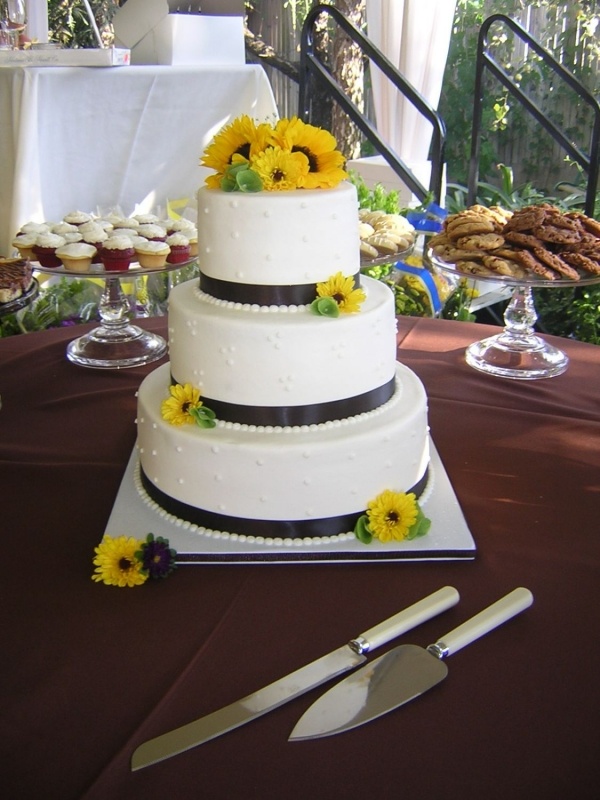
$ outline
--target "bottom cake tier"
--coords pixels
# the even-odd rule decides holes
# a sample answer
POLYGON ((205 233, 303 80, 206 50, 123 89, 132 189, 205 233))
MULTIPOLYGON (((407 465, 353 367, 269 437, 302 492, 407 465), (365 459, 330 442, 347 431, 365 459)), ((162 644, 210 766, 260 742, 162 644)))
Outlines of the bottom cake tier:
POLYGON ((161 418, 161 404, 169 395, 170 367, 167 363, 150 373, 140 386, 138 397, 138 448, 141 482, 148 495, 171 515, 209 529, 249 536, 257 535, 276 538, 312 538, 350 532, 370 501, 384 490, 421 494, 426 484, 429 453, 426 393, 418 377, 404 365, 397 364, 395 390, 391 400, 376 410, 353 417, 311 426, 271 428, 217 421, 217 427, 205 430, 194 425, 173 426, 161 418))

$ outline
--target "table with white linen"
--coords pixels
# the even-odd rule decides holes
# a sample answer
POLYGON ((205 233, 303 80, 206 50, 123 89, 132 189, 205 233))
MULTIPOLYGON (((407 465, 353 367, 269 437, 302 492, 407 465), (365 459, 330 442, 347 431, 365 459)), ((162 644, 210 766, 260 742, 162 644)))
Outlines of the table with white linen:
POLYGON ((0 67, 0 254, 10 253, 10 243, 18 228, 26 221, 60 220, 67 212, 77 209, 88 211, 119 206, 125 214, 147 211, 168 201, 193 196, 206 175, 199 161, 206 144, 222 126, 243 113, 257 119, 271 119, 277 114, 274 99, 265 71, 258 65, 220 66, 141 66, 100 68, 78 67, 0 67))

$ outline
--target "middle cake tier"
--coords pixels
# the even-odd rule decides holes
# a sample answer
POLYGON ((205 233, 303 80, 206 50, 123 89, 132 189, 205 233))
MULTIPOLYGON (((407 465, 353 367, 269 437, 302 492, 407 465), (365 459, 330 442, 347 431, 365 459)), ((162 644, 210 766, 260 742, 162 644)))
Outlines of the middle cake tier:
POLYGON ((358 313, 342 315, 334 319, 315 315, 308 306, 254 306, 218 300, 203 292, 194 280, 173 288, 169 300, 169 347, 172 383, 189 383, 201 390, 203 401, 221 420, 267 426, 316 424, 368 412, 387 402, 393 394, 396 363, 396 325, 394 296, 389 287, 378 281, 362 276, 361 284, 367 296, 358 313))

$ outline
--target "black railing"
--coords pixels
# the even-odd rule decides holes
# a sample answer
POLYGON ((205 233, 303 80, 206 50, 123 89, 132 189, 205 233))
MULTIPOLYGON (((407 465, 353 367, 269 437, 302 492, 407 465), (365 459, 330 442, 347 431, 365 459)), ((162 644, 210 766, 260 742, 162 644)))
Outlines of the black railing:
POLYGON ((430 197, 437 203, 441 203, 441 196, 445 141, 445 126, 441 118, 427 101, 401 74, 373 43, 335 7, 321 4, 314 7, 308 15, 302 30, 299 90, 299 118, 306 122, 310 120, 311 95, 310 88, 312 80, 325 86, 333 98, 412 192, 422 202, 430 197), (381 137, 376 129, 355 104, 345 93, 335 78, 316 53, 314 34, 314 25, 320 14, 328 15, 393 84, 431 124, 433 129, 430 151, 431 169, 429 189, 425 188, 408 167, 381 137))
POLYGON ((476 202, 480 155, 482 114, 484 96, 483 77, 486 68, 509 91, 579 166, 587 177, 585 200, 585 213, 593 217, 599 173, 600 155, 600 105, 596 99, 569 70, 564 67, 529 34, 521 25, 505 15, 497 14, 491 16, 484 21, 479 34, 477 54, 472 129, 471 151, 468 184, 468 205, 476 202), (495 23, 505 24, 525 43, 573 90, 577 97, 577 101, 589 106, 592 111, 594 120, 590 138, 590 151, 588 155, 572 142, 519 87, 514 80, 495 60, 489 51, 488 38, 489 29, 495 23))

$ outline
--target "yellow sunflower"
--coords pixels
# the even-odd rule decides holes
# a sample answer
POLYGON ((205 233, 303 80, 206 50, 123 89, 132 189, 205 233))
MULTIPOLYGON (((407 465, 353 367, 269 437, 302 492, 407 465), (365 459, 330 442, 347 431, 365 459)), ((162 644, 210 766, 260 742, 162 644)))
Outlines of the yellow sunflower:
POLYGON ((135 556, 140 547, 140 542, 134 538, 123 536, 114 538, 106 534, 97 548, 93 549, 96 554, 93 560, 95 568, 92 580, 106 584, 122 587, 131 587, 143 584, 147 579, 148 575, 141 572, 143 564, 135 556))
POLYGON ((372 535, 381 541, 386 542, 394 540, 399 541, 406 539, 410 530, 417 520, 418 514, 418 505, 414 493, 401 493, 385 490, 367 505, 367 514, 369 522, 369 529, 372 535))
POLYGON ((170 387, 170 397, 162 402, 161 407, 161 414, 163 419, 173 425, 195 424, 196 420, 191 411, 199 408, 203 405, 200 399, 200 391, 190 384, 181 385, 176 383, 170 387))
POLYGON ((207 147, 201 160, 202 165, 215 170, 217 174, 207 177, 206 184, 211 188, 219 188, 221 179, 227 168, 234 160, 239 161, 249 161, 251 156, 261 151, 266 147, 273 129, 266 123, 256 124, 249 116, 243 115, 221 130, 207 147))
POLYGON ((360 310, 360 305, 365 301, 366 297, 364 290, 360 288, 355 289, 353 276, 345 277, 340 271, 326 281, 318 284, 316 288, 318 297, 332 297, 338 305, 340 312, 345 313, 353 313, 360 310))
POLYGON ((278 121, 273 134, 273 141, 285 150, 302 153, 308 158, 309 170, 302 183, 302 188, 310 189, 334 187, 348 176, 343 168, 345 161, 344 156, 336 148, 336 141, 332 134, 325 130, 305 123, 296 117, 278 121))
POLYGON ((308 159, 303 153, 293 153, 284 150, 278 146, 268 148, 251 159, 251 167, 259 176, 262 182, 264 190, 269 191, 277 190, 282 191, 293 190, 299 187, 308 173, 308 159))

